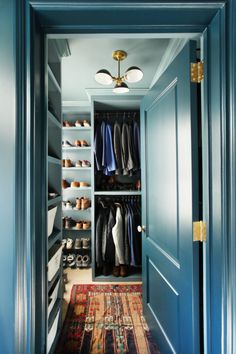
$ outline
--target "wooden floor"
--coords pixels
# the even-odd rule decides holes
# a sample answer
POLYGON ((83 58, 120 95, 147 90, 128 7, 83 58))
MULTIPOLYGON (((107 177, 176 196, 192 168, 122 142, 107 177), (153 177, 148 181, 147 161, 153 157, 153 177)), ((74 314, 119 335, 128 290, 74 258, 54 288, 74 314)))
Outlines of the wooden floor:
MULTIPOLYGON (((63 310, 62 314, 63 320, 64 321, 66 314, 69 302, 70 302, 70 297, 72 288, 74 284, 108 284, 108 282, 93 282, 92 279, 92 270, 91 268, 87 269, 76 269, 66 268, 63 272, 67 274, 68 282, 65 286, 65 290, 63 302, 63 310)), ((141 282, 129 282, 129 284, 141 284, 141 282)), ((119 282, 112 282, 112 284, 119 284, 119 282)))

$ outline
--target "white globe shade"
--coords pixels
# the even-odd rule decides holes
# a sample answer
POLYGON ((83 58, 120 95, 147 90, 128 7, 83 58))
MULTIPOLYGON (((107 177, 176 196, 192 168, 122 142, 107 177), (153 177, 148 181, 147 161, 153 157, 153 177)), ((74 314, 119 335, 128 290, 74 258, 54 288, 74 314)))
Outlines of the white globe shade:
POLYGON ((125 80, 130 83, 135 83, 139 81, 143 78, 143 74, 142 70, 137 67, 133 66, 128 69, 127 70, 125 74, 125 80))
POLYGON ((104 69, 100 70, 95 74, 95 80, 100 84, 105 85, 109 85, 113 82, 111 74, 106 70, 104 69))
POLYGON ((114 93, 121 94, 129 92, 129 88, 128 87, 125 83, 121 83, 119 86, 118 84, 114 87, 113 91, 114 93))

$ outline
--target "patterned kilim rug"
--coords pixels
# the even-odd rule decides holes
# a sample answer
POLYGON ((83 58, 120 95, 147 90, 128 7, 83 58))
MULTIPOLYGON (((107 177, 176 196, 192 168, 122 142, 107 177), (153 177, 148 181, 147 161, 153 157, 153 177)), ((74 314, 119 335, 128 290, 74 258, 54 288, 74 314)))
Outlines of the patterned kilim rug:
POLYGON ((141 285, 74 285, 72 289, 71 298, 60 339, 55 354, 123 354, 127 353, 134 354, 158 354, 158 350, 152 340, 149 329, 143 316, 142 311, 141 285))

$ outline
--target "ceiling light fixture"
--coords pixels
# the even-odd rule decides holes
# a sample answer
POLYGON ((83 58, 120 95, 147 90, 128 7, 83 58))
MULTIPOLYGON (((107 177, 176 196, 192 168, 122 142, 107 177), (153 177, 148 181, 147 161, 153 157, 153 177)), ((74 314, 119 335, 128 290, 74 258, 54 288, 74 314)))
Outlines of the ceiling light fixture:
POLYGON ((117 77, 111 75, 110 72, 105 69, 102 69, 98 71, 95 75, 95 80, 100 84, 105 85, 109 85, 113 82, 115 82, 115 86, 113 90, 114 93, 125 93, 129 92, 129 88, 125 81, 129 83, 135 83, 141 80, 143 76, 143 73, 141 69, 135 66, 128 68, 123 76, 120 75, 120 61, 124 60, 127 56, 126 52, 122 50, 117 50, 112 53, 112 58, 118 62, 118 73, 117 77))

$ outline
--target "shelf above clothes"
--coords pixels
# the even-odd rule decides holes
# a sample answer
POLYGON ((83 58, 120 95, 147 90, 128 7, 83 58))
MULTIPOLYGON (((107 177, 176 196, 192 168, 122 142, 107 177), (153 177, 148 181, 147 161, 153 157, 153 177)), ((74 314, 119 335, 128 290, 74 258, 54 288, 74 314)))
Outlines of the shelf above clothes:
POLYGON ((123 196, 128 195, 138 195, 138 196, 142 194, 142 192, 140 191, 96 191, 95 190, 94 195, 102 195, 107 196, 112 195, 110 196, 115 195, 125 195, 123 196))
POLYGON ((69 147, 64 147, 63 146, 62 151, 78 151, 91 150, 91 146, 78 146, 80 147, 74 146, 67 146, 69 147))
POLYGON ((62 170, 65 171, 82 171, 91 170, 91 167, 63 167, 62 170))
POLYGON ((91 129, 91 127, 63 127, 62 129, 66 131, 90 131, 91 129))

